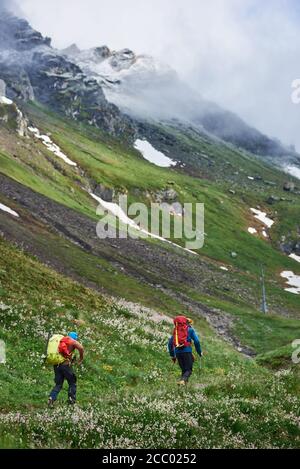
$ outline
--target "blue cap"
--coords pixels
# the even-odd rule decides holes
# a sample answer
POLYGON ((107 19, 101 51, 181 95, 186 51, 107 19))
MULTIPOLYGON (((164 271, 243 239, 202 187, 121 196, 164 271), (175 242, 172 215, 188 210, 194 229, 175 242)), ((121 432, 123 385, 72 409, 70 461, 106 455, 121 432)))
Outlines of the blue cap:
POLYGON ((70 334, 69 332, 69 337, 73 338, 72 339, 77 341, 78 339, 78 334, 75 332, 71 332, 70 334))

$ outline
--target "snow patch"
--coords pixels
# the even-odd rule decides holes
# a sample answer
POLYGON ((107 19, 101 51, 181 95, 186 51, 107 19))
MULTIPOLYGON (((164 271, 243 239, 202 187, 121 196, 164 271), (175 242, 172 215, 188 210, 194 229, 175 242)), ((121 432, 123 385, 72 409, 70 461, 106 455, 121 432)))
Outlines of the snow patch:
POLYGON ((165 242, 174 246, 190 253, 194 255, 199 255, 193 251, 176 244, 162 237, 149 232, 145 229, 141 228, 131 219, 127 215, 121 208, 118 204, 111 202, 107 202, 102 199, 98 196, 90 192, 90 196, 99 203, 105 209, 111 213, 119 219, 123 224, 127 225, 149 237, 165 242))
POLYGON ((273 220, 268 217, 267 216, 266 212, 263 212, 259 210, 252 208, 250 209, 254 214, 256 219, 257 219, 264 224, 269 228, 271 228, 274 223, 274 220, 273 220))
POLYGON ((289 255, 290 258, 300 263, 300 256, 297 255, 293 253, 289 255))
POLYGON ((281 273, 281 277, 287 279, 287 282, 285 282, 293 288, 285 288, 285 291, 287 291, 294 294, 300 294, 300 275, 296 275, 291 271, 284 271, 281 273))
POLYGON ((136 149, 142 154, 145 159, 154 164, 160 167, 170 167, 176 165, 176 162, 167 157, 161 152, 157 150, 146 140, 137 139, 134 144, 134 148, 136 149))
POLYGON ((300 168, 296 167, 297 166, 288 165, 283 168, 285 172, 299 179, 300 179, 300 168))
POLYGON ((249 227, 248 230, 249 233, 252 234, 257 234, 257 230, 255 228, 249 227))
POLYGON ((224 271, 229 271, 229 269, 228 268, 224 266, 220 266, 220 269, 224 271))
POLYGON ((15 217, 19 217, 19 214, 13 210, 11 209, 7 206, 1 203, 0 204, 0 210, 1 210, 8 213, 13 216, 15 217))
POLYGON ((68 158, 61 150, 58 145, 57 145, 52 141, 48 135, 42 135, 38 129, 34 127, 28 127, 28 130, 35 135, 35 137, 41 140, 43 144, 47 147, 47 149, 63 160, 68 165, 76 167, 78 165, 77 164, 68 158))
POLYGON ((95 200, 102 205, 103 208, 107 210, 115 216, 123 223, 132 227, 136 229, 141 230, 138 225, 136 225, 134 221, 130 219, 117 203, 109 202, 103 200, 103 199, 96 195, 92 193, 90 193, 91 197, 95 200))
POLYGON ((263 229, 262 234, 265 238, 268 238, 268 235, 266 231, 264 230, 263 229))
POLYGON ((248 176, 248 178, 249 180, 254 181, 254 177, 248 176))
POLYGON ((0 96, 0 104, 12 105, 13 103, 13 101, 8 98, 4 96, 0 96))

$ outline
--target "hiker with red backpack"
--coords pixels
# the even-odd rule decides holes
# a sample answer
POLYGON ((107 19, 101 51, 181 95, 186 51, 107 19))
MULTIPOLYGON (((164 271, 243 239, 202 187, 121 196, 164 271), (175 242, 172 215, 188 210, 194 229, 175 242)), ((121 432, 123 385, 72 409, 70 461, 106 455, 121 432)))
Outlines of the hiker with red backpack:
POLYGON ((174 363, 178 362, 182 372, 180 380, 178 381, 178 385, 186 385, 192 373, 194 358, 192 351, 192 341, 199 356, 202 357, 202 351, 200 341, 195 331, 192 327, 193 321, 185 316, 177 316, 174 320, 174 329, 173 334, 170 338, 168 344, 168 349, 174 363))
POLYGON ((68 404, 75 404, 76 400, 76 392, 77 384, 76 386, 77 379, 72 367, 73 359, 74 361, 73 354, 75 350, 78 350, 80 356, 77 364, 80 366, 83 360, 84 352, 83 346, 78 341, 78 334, 75 332, 71 332, 68 336, 64 337, 64 336, 55 335, 50 339, 48 344, 47 359, 48 363, 54 365, 54 370, 55 378, 54 376, 55 385, 50 394, 48 402, 49 407, 52 407, 57 399, 58 395, 62 388, 65 380, 67 381, 69 386, 68 393, 68 404))

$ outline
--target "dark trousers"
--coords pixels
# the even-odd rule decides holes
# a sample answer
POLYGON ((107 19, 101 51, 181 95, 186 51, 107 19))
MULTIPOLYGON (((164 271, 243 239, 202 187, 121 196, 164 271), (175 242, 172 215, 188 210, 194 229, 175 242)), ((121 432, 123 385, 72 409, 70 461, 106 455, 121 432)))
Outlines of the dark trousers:
POLYGON ((182 371, 182 374, 181 379, 187 382, 188 382, 190 376, 191 376, 193 368, 193 356, 191 352, 181 352, 183 353, 178 353, 176 356, 179 365, 182 371))
POLYGON ((68 391, 68 395, 69 401, 76 402, 76 383, 77 379, 75 374, 71 366, 63 364, 54 366, 54 370, 55 376, 54 380, 55 382, 55 386, 52 390, 50 394, 50 398, 54 401, 56 401, 57 397, 63 386, 65 379, 68 383, 69 387, 68 391))

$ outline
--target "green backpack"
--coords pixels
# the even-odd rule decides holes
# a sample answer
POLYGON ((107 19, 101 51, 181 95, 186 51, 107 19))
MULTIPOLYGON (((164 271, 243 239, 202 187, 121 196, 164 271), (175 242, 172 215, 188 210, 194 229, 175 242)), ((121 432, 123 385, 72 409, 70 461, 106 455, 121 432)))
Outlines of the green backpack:
POLYGON ((53 334, 55 335, 51 336, 48 342, 46 356, 46 363, 50 365, 58 365, 62 363, 66 360, 59 352, 58 350, 59 344, 61 340, 64 336, 59 334, 53 334))

